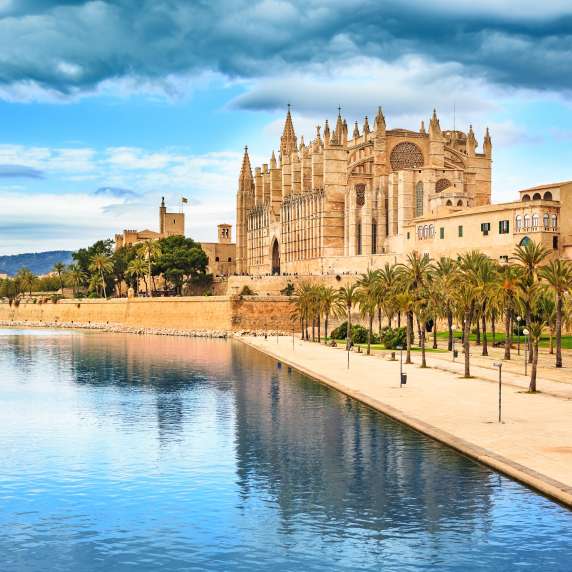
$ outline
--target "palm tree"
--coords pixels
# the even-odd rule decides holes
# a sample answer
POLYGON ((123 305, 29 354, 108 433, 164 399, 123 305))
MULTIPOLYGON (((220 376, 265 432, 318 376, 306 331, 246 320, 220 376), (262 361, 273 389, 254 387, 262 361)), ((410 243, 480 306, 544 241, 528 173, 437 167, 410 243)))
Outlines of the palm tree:
POLYGON ((23 291, 28 291, 30 296, 32 295, 32 291, 36 277, 30 269, 23 267, 16 273, 16 279, 19 283, 23 291))
POLYGON ((452 351, 453 347, 453 314, 454 292, 454 284, 456 279, 457 267, 455 261, 448 257, 442 257, 436 262, 435 269, 435 281, 431 292, 436 296, 436 300, 440 300, 441 315, 446 318, 448 330, 448 351, 452 351))
POLYGON ((347 286, 339 289, 339 294, 340 300, 346 310, 347 320, 347 327, 346 350, 349 350, 353 342, 352 337, 352 326, 351 313, 353 306, 358 302, 358 288, 357 284, 351 284, 347 286))
POLYGON ((532 359, 531 375, 529 387, 529 392, 534 394, 537 390, 537 373, 539 346, 539 342, 545 326, 547 325, 549 317, 545 314, 547 306, 543 300, 547 294, 546 290, 541 284, 536 283, 529 293, 528 300, 530 304, 530 320, 528 324, 529 335, 529 339, 532 340, 531 346, 533 354, 532 359))
MULTIPOLYGON (((395 295, 395 303, 397 308, 400 313, 402 312, 406 315, 409 315, 412 311, 414 301, 413 300, 411 295, 407 292, 402 292, 395 295)), ((413 323, 407 320, 406 343, 406 364, 411 364, 411 340, 410 329, 413 323)))
POLYGON ((154 240, 147 240, 142 243, 139 248, 139 251, 147 262, 147 272, 148 280, 146 283, 148 296, 152 298, 152 265, 161 254, 161 250, 159 242, 154 240))
POLYGON ((373 326, 373 322, 378 304, 378 293, 379 287, 378 272, 369 269, 366 273, 362 274, 357 283, 357 298, 362 316, 367 316, 368 322, 367 355, 371 354, 371 341, 373 326))
MULTIPOLYGON (((550 251, 540 244, 530 240, 522 244, 518 245, 515 249, 513 257, 522 270, 520 288, 523 305, 527 323, 530 324, 531 318, 531 305, 530 296, 532 293, 535 285, 539 279, 539 271, 550 251)), ((529 336, 529 363, 532 363, 532 343, 529 336)))
POLYGON ((53 267, 53 271, 58 275, 60 286, 60 290, 63 295, 64 282, 63 281, 63 274, 66 268, 64 263, 62 262, 56 262, 53 267))
POLYGON ((86 277, 80 266, 76 264, 68 265, 67 274, 68 279, 72 286, 74 298, 75 296, 76 298, 78 289, 85 283, 86 277))
POLYGON ((497 272, 492 260, 487 257, 483 257, 478 267, 476 276, 478 284, 479 304, 479 312, 481 320, 482 336, 482 356, 488 356, 487 318, 489 314, 489 307, 497 282, 497 272))
POLYGON ((327 344, 328 334, 328 325, 330 316, 336 317, 341 314, 341 312, 345 310, 340 303, 339 292, 331 286, 325 287, 322 287, 320 292, 321 304, 321 311, 324 318, 324 335, 325 341, 327 344))
POLYGON ((557 259, 552 261, 539 270, 539 276, 547 282, 553 292, 555 299, 555 327, 556 349, 556 367, 561 368, 563 364, 562 359, 562 329, 564 298, 566 293, 572 291, 572 264, 568 261, 557 259))
POLYGON ((138 255, 129 262, 127 269, 127 275, 135 280, 136 289, 136 293, 139 294, 139 284, 141 277, 145 284, 145 288, 146 292, 149 292, 149 289, 147 281, 146 274, 148 267, 146 260, 140 255, 138 255))
POLYGON ((398 272, 396 264, 385 263, 384 267, 377 271, 377 298, 379 325, 379 334, 381 335, 382 326, 381 321, 381 313, 384 314, 388 321, 388 326, 391 327, 393 317, 397 310, 395 301, 396 287, 398 280, 398 272))
POLYGON ((113 270, 113 262, 110 257, 103 254, 97 254, 92 257, 90 263, 89 268, 92 272, 98 276, 101 285, 103 290, 104 298, 107 299, 106 288, 106 283, 105 276, 110 274, 113 270))
POLYGON ((434 311, 430 303, 428 290, 425 292, 421 293, 420 297, 414 302, 413 309, 419 323, 421 332, 420 333, 421 364, 421 368, 427 368, 426 357, 426 324, 434 315, 434 311))
POLYGON ((496 285, 496 290, 494 297, 502 311, 504 315, 505 325, 504 359, 509 361, 511 357, 512 336, 513 332, 512 327, 516 309, 519 302, 519 285, 520 267, 510 264, 499 267, 499 275, 500 279, 496 285))

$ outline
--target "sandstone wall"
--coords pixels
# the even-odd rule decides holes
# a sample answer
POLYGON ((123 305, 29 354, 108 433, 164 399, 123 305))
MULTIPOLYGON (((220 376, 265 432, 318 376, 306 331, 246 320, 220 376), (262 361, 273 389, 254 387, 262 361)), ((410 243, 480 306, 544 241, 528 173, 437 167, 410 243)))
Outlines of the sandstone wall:
POLYGON ((80 324, 98 323, 153 328, 170 328, 186 330, 213 330, 222 331, 281 329, 291 331, 290 320, 291 307, 288 297, 259 297, 199 296, 174 298, 91 300, 61 300, 57 303, 48 302, 40 304, 22 301, 18 306, 0 302, 0 321, 59 322, 72 322, 80 324))

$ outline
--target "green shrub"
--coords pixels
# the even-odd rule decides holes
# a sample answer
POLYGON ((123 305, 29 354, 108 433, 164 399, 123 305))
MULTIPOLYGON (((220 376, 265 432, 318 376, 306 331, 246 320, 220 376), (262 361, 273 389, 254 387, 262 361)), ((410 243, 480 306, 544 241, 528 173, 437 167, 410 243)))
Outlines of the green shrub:
POLYGON ((333 339, 338 339, 342 340, 347 338, 347 321, 341 324, 331 332, 330 337, 333 339))
POLYGON ((255 293, 248 285, 244 285, 240 293, 240 296, 250 296, 255 295, 255 293))
POLYGON ((406 343, 406 328, 402 327, 393 329, 394 328, 387 327, 382 330, 381 341, 386 349, 395 349, 399 346, 405 347, 406 343))
POLYGON ((287 296, 291 296, 293 295, 295 291, 295 287, 293 283, 289 282, 288 282, 286 286, 286 287, 281 290, 280 291, 281 294, 287 296))
MULTIPOLYGON (((352 326, 352 341, 356 344, 362 344, 367 343, 368 333, 368 329, 361 325, 357 324, 352 326)), ((340 340, 347 339, 347 322, 344 322, 331 332, 331 338, 340 340)), ((372 344, 379 343, 379 339, 377 335, 372 332, 371 341, 372 344)))

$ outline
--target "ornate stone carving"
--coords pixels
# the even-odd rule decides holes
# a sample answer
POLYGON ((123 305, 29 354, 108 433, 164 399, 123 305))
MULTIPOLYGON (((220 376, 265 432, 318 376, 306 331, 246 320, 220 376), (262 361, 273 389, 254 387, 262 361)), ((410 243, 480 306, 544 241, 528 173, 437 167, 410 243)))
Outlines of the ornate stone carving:
POLYGON ((390 159, 391 167, 393 171, 396 171, 404 169, 412 169, 420 167, 425 163, 421 149, 413 143, 409 142, 403 142, 396 145, 391 152, 390 159))
POLYGON ((364 206, 365 202, 365 185, 363 184, 358 184, 355 186, 356 196, 356 205, 360 207, 364 206))
POLYGON ((437 181, 435 187, 435 191, 438 193, 443 191, 451 186, 451 182, 447 179, 446 178, 442 178, 437 181))

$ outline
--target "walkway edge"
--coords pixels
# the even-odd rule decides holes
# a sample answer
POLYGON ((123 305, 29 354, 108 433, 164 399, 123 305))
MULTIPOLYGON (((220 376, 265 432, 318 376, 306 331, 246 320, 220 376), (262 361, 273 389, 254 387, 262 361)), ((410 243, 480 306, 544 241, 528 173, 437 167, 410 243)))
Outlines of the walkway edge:
POLYGON ((572 509, 572 488, 558 481, 502 456, 453 435, 421 420, 405 414, 397 409, 361 392, 352 389, 310 369, 287 359, 267 348, 262 348, 241 337, 236 336, 233 338, 244 344, 328 386, 363 403, 427 436, 432 438, 481 463, 488 466, 537 491, 567 506, 572 509))

